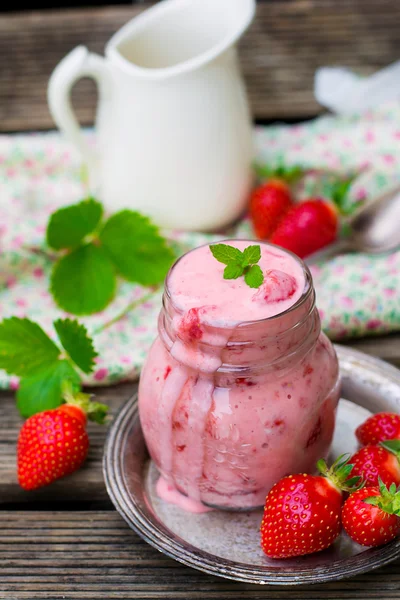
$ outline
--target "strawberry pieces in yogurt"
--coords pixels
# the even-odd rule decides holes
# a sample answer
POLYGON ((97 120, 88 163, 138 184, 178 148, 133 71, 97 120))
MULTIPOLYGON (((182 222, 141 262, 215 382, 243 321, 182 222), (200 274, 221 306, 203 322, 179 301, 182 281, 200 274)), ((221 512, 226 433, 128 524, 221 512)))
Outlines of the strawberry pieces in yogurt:
POLYGON ((253 300, 258 302, 261 301, 268 303, 274 303, 289 300, 295 293, 297 289, 297 281, 293 276, 278 269, 273 269, 271 270, 267 270, 264 275, 264 281, 260 288, 253 296, 253 300))

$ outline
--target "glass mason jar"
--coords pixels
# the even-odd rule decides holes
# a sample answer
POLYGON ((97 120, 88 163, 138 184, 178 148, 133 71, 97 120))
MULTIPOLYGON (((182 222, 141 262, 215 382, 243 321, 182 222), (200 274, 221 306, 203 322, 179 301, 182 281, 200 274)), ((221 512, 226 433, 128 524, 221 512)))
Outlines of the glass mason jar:
POLYGON ((167 483, 189 498, 217 508, 236 510, 261 507, 271 486, 282 477, 292 473, 314 471, 316 460, 327 455, 333 437, 336 407, 339 397, 338 364, 333 346, 321 331, 319 315, 315 305, 315 294, 309 269, 295 256, 302 266, 305 278, 305 287, 299 300, 287 310, 273 317, 224 328, 202 323, 202 336, 196 336, 197 319, 191 324, 191 310, 183 315, 170 291, 167 277, 158 327, 159 334, 150 351, 142 372, 139 389, 139 409, 142 428, 150 455, 167 483), (191 336, 183 334, 180 325, 184 319, 191 336))

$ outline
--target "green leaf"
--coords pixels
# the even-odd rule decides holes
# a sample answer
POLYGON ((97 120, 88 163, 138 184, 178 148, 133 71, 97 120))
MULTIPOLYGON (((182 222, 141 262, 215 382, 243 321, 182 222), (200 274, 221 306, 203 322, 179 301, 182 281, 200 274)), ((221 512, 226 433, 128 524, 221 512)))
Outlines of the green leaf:
POLYGON ((87 235, 92 234, 100 222, 103 212, 103 206, 91 197, 77 204, 71 205, 60 209, 51 215, 48 225, 46 235, 48 245, 55 250, 66 249, 71 249, 77 247, 87 235))
POLYGON ((400 457, 400 440, 392 439, 393 440, 388 440, 380 442, 379 446, 381 446, 393 454, 399 457, 400 457))
POLYGON ((114 266, 103 249, 91 243, 80 247, 60 259, 54 266, 51 277, 51 292, 59 307, 70 313, 77 315, 84 315, 96 313, 104 309, 113 298, 116 286, 116 278, 114 266))
POLYGON ((110 217, 100 233, 100 239, 105 250, 121 275, 128 280, 144 285, 157 285, 163 281, 175 257, 173 251, 167 244, 166 240, 161 236, 157 227, 153 225, 149 219, 136 212, 128 210, 123 210, 110 217))
POLYGON ((34 374, 57 361, 61 351, 47 335, 40 326, 26 318, 11 317, 3 320, 0 324, 0 368, 4 369, 7 373, 16 375, 21 377, 34 374))
POLYGON ((232 262, 239 263, 241 264, 243 260, 243 254, 240 250, 235 247, 225 244, 214 244, 209 246, 214 258, 223 264, 227 265, 232 262))
POLYGON ((259 288, 264 280, 264 276, 262 271, 259 265, 252 265, 245 273, 244 279, 247 285, 252 288, 259 288))
POLYGON ((245 262, 244 266, 251 265, 256 263, 260 260, 261 256, 261 250, 259 245, 253 245, 246 247, 243 251, 243 257, 245 262))
POLYGON ((297 165, 293 166, 285 166, 285 165, 282 159, 274 168, 268 165, 255 164, 254 169, 257 176, 259 180, 265 181, 272 178, 278 178, 283 180, 288 183, 294 183, 300 179, 306 174, 306 170, 301 167, 297 165))
POLYGON ((380 497, 378 496, 374 496, 366 498, 362 501, 364 502, 371 505, 375 506, 379 506, 381 501, 380 497))
POLYGON ((224 279, 236 279, 243 274, 243 267, 239 264, 233 263, 231 263, 225 267, 223 277, 224 275, 224 279))
POLYGON ((335 180, 328 188, 327 194, 328 196, 336 206, 340 214, 346 216, 350 216, 358 207, 358 203, 350 200, 350 191, 353 184, 359 173, 357 173, 351 175, 345 179, 335 180))
POLYGON ((94 348, 92 339, 88 335, 86 327, 76 320, 66 319, 62 320, 60 319, 54 322, 54 326, 63 347, 67 352, 69 356, 80 369, 85 373, 92 373, 94 366, 94 358, 98 355, 94 348))
POLYGON ((61 404, 63 400, 62 395, 62 385, 64 380, 70 380, 75 390, 78 391, 80 386, 80 378, 71 365, 67 360, 58 360, 51 365, 34 375, 21 379, 19 388, 17 392, 17 406, 22 416, 27 417, 41 411, 55 408, 61 404))

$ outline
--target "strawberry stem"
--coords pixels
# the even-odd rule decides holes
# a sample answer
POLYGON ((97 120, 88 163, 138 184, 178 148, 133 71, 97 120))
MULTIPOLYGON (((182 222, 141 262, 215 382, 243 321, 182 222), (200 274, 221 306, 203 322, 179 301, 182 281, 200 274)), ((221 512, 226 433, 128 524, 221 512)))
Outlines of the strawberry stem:
POLYGON ((324 459, 319 460, 316 465, 319 472, 329 480, 337 489, 351 493, 361 488, 364 484, 359 476, 349 477, 353 468, 353 464, 349 464, 350 454, 341 454, 335 461, 329 469, 324 459))
POLYGON ((62 386, 62 392, 63 398, 66 404, 79 407, 87 416, 88 419, 102 425, 105 421, 109 407, 107 405, 100 403, 91 401, 92 395, 81 392, 74 392, 71 382, 68 380, 64 380, 62 386))
POLYGON ((390 484, 392 485, 388 489, 380 478, 378 478, 380 495, 371 496, 364 499, 365 503, 375 506, 380 509, 387 514, 391 514, 400 515, 400 486, 397 490, 395 483, 390 484))

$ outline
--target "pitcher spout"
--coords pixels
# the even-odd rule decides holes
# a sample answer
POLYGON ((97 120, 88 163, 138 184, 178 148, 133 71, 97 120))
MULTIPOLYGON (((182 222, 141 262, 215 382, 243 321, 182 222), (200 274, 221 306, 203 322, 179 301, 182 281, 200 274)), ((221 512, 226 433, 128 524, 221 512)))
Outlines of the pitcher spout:
POLYGON ((130 21, 112 37, 106 48, 106 54, 124 70, 142 78, 157 79, 169 77, 192 71, 212 61, 236 43, 252 21, 255 13, 256 0, 163 0, 130 21))

